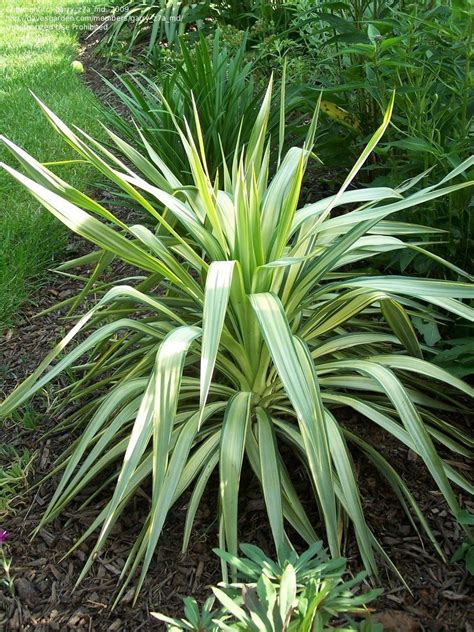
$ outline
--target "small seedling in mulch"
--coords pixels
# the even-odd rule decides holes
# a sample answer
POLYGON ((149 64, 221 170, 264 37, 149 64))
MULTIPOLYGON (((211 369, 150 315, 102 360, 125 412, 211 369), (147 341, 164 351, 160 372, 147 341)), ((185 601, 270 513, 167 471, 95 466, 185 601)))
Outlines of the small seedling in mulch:
POLYGON ((14 579, 11 573, 11 567, 12 559, 6 554, 7 545, 6 543, 9 537, 9 533, 4 529, 0 529, 0 564, 3 572, 0 578, 0 586, 5 587, 10 595, 14 596, 15 592, 14 585, 14 579))

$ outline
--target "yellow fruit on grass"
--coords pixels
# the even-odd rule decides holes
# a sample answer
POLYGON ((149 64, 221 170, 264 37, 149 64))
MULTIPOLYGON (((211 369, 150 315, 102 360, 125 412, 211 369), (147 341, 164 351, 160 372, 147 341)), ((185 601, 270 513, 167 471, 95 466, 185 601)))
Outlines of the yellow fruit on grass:
POLYGON ((79 74, 84 72, 84 67, 83 65, 80 61, 74 60, 71 65, 74 72, 79 73, 79 74))

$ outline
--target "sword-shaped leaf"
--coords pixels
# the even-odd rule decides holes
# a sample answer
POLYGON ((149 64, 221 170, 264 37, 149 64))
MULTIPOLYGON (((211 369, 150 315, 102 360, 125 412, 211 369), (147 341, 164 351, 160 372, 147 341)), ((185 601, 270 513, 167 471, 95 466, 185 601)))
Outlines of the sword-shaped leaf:
POLYGON ((251 295, 252 305, 256 314, 265 340, 285 389, 297 415, 305 445, 312 476, 318 495, 325 523, 330 547, 333 554, 337 556, 339 549, 335 495, 332 477, 332 470, 324 412, 318 385, 311 359, 307 357, 303 345, 292 336, 284 310, 278 298, 268 293, 251 295))
POLYGON ((251 414, 252 393, 240 392, 232 397, 227 406, 223 422, 219 461, 220 483, 220 498, 223 521, 225 542, 226 546, 220 546, 236 556, 238 547, 237 523, 238 513, 238 496, 247 429, 251 414))

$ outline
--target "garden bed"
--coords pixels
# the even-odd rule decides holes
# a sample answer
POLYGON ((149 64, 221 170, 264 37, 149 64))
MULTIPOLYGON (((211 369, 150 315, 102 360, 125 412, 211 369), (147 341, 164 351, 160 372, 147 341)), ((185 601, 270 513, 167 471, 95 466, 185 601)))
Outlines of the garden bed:
MULTIPOLYGON (((9 529, 16 593, 14 597, 0 595, 0 611, 5 611, 8 630, 45 632, 51 630, 137 631, 164 628, 149 615, 153 610, 179 615, 182 597, 190 593, 201 601, 209 592, 208 586, 220 581, 220 566, 211 549, 217 546, 217 480, 211 480, 205 503, 198 512, 189 551, 182 556, 181 547, 187 497, 178 502, 169 516, 158 552, 136 604, 132 604, 133 590, 128 590, 113 612, 110 607, 116 592, 118 577, 126 555, 139 531, 148 499, 144 493, 114 530, 110 544, 96 562, 90 573, 75 591, 74 585, 94 538, 83 545, 69 557, 62 558, 91 522, 101 505, 99 498, 91 507, 81 510, 78 503, 72 504, 62 516, 41 530, 34 540, 30 537, 54 491, 55 482, 53 478, 28 491, 15 501, 15 513, 4 526, 9 529)), ((474 611, 470 599, 474 582, 461 565, 444 563, 430 546, 424 547, 386 483, 355 454, 360 487, 373 530, 399 569, 411 590, 411 594, 390 571, 381 569, 381 582, 386 591, 373 605, 388 630, 407 632, 418 630, 438 632, 456 630, 469 632, 474 611)), ((55 275, 49 286, 22 314, 18 326, 2 338, 0 364, 6 368, 8 390, 31 371, 58 338, 62 324, 57 313, 33 319, 35 313, 73 295, 79 288, 77 282, 55 275)), ((461 534, 420 460, 386 435, 354 417, 348 417, 346 423, 377 446, 384 445, 383 451, 410 486, 449 560, 461 540, 461 534)), ((0 443, 29 449, 36 454, 29 485, 40 482, 72 439, 69 433, 51 434, 58 420, 49 414, 43 414, 36 430, 19 433, 18 425, 10 424, 0 430, 0 443)), ((271 536, 267 528, 263 501, 254 480, 242 481, 241 508, 239 523, 241 542, 250 541, 271 552, 271 536)), ((355 541, 346 543, 351 572, 361 570, 355 541)), ((294 478, 303 499, 306 483, 300 472, 294 478)), ((71 243, 69 255, 76 256, 81 253, 81 244, 77 240, 71 243)), ((80 495, 84 501, 96 490, 88 488, 80 495)), ((463 463, 455 463, 465 474, 469 475, 469 467, 463 463)), ((471 419, 457 420, 470 427, 471 419)))
MULTIPOLYGON (((171 510, 155 557, 136 603, 131 584, 113 611, 111 607, 126 556, 139 534, 150 498, 148 489, 143 488, 113 531, 106 547, 97 559, 90 573, 75 590, 74 586, 93 543, 93 537, 65 558, 67 552, 90 524, 104 503, 99 494, 89 506, 81 507, 96 491, 94 487, 85 488, 62 515, 43 528, 34 539, 30 538, 53 494, 57 480, 53 477, 42 482, 71 441, 71 432, 53 432, 61 419, 37 397, 35 410, 42 411, 34 429, 22 430, 21 412, 0 429, 0 443, 28 450, 36 456, 28 480, 29 489, 12 501, 14 512, 3 525, 10 533, 9 547, 15 590, 14 594, 0 593, 0 607, 7 630, 89 630, 132 631, 164 628, 149 613, 154 610, 179 616, 182 597, 191 594, 200 602, 209 594, 209 586, 220 582, 220 566, 212 551, 218 541, 217 509, 218 487, 217 475, 212 478, 196 517, 195 527, 188 552, 181 554, 182 534, 189 495, 185 494, 171 510)), ((383 566, 376 584, 384 587, 384 594, 373 605, 387 631, 470 631, 474 612, 470 598, 474 583, 461 564, 451 564, 439 558, 434 550, 422 542, 385 481, 354 450, 354 460, 365 512, 374 533, 396 565, 408 586, 383 566)), ((35 319, 35 313, 73 295, 82 287, 78 280, 56 275, 22 312, 15 327, 6 332, 1 341, 0 362, 5 376, 4 391, 8 392, 34 369, 68 325, 64 310, 35 319)), ((419 458, 377 427, 353 415, 342 415, 342 424, 378 448, 407 482, 449 561, 462 539, 461 531, 419 458)), ((273 555, 272 539, 260 490, 248 473, 244 471, 241 487, 239 522, 239 541, 254 543, 273 555)), ((110 104, 110 98, 94 71, 93 42, 83 46, 82 60, 86 68, 85 81, 100 99, 110 104)), ((288 468, 301 498, 312 496, 300 465, 288 454, 288 468)), ((345 547, 351 574, 361 569, 355 538, 350 531, 345 547)), ((70 240, 68 259, 89 251, 79 239, 70 240)), ((315 506, 306 507, 318 535, 323 532, 315 506)), ((329 192, 315 181, 309 188, 311 199, 329 192)), ((467 477, 471 473, 468 464, 459 459, 453 464, 467 477)), ((472 419, 452 418, 453 423, 472 430, 472 419)), ((474 504, 460 495, 461 505, 472 512, 474 504)), ((57 380, 47 392, 52 395, 62 383, 57 380)))

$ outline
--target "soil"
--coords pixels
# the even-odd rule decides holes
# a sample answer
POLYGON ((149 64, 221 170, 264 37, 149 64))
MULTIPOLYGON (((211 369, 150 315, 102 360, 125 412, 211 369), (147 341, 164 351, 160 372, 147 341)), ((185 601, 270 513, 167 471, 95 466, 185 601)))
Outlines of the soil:
MULTIPOLYGON (((13 510, 1 526, 9 531, 8 555, 12 558, 15 594, 0 589, 0 629, 11 630, 46 632, 50 630, 109 631, 130 631, 164 629, 149 613, 157 610, 173 615, 181 614, 181 598, 189 593, 201 601, 209 594, 209 586, 220 581, 219 565, 211 549, 217 545, 217 480, 211 480, 205 500, 197 514, 194 534, 188 552, 181 554, 181 541, 188 498, 184 497, 173 509, 167 522, 156 557, 137 601, 133 604, 133 586, 127 591, 113 611, 110 606, 116 593, 118 578, 126 556, 138 533, 148 505, 146 495, 136 501, 113 532, 108 546, 95 563, 90 573, 75 590, 74 586, 92 543, 88 541, 69 556, 64 557, 98 512, 102 498, 86 509, 80 509, 80 498, 59 518, 42 529, 34 539, 30 538, 54 490, 56 478, 41 481, 72 439, 69 433, 53 433, 59 418, 40 400, 36 408, 42 411, 37 428, 25 430, 22 419, 9 420, 0 430, 0 445, 29 449, 35 456, 27 487, 13 502, 13 510)), ((474 607, 471 597, 474 583, 462 565, 443 562, 429 545, 423 544, 387 484, 354 452, 365 513, 370 519, 370 525, 403 576, 409 589, 390 570, 383 570, 375 583, 384 587, 385 592, 373 605, 387 631, 473 631, 474 607)), ((0 338, 0 363, 4 394, 30 373, 68 325, 63 319, 65 309, 35 319, 37 312, 78 293, 80 281, 55 274, 24 309, 15 328, 0 338)), ((462 540, 462 535, 419 459, 380 430, 355 417, 348 417, 343 422, 378 447, 407 482, 425 514, 448 560, 462 540)), ((260 492, 249 476, 242 484, 239 532, 241 541, 251 541, 271 553, 271 545, 260 492)), ((351 574, 361 569, 354 539, 349 537, 345 549, 351 574)), ((303 498, 312 494, 296 462, 290 471, 303 498)), ((69 249, 70 258, 87 252, 87 246, 80 239, 72 239, 69 249)), ((467 510, 474 511, 474 503, 460 496, 460 501, 467 510)), ((469 466, 464 462, 453 464, 469 475, 469 466)), ((86 499, 95 490, 88 487, 81 498, 86 499)), ((470 419, 458 419, 459 425, 470 426, 470 419)), ((317 530, 317 512, 312 507, 317 530)))

